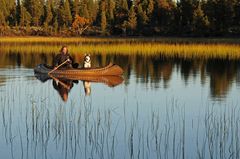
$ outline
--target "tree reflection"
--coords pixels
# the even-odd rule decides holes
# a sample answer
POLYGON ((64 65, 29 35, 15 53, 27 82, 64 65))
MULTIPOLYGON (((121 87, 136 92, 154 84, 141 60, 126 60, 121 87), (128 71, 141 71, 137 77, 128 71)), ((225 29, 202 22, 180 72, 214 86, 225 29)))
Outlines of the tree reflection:
POLYGON ((237 61, 219 60, 210 60, 207 62, 206 69, 207 73, 210 78, 210 81, 211 95, 215 98, 223 96, 225 96, 228 92, 233 82, 236 77, 238 68, 237 61))
MULTIPOLYGON (((159 87, 162 83, 164 89, 167 89, 172 78, 173 73, 180 73, 181 76, 185 84, 188 85, 190 81, 194 80, 197 78, 199 78, 202 85, 205 85, 207 80, 209 80, 210 86, 210 91, 212 98, 217 98, 225 96, 229 91, 232 86, 233 82, 240 84, 240 77, 239 73, 240 67, 239 61, 230 60, 208 59, 185 59, 164 57, 159 55, 160 56, 133 55, 118 55, 98 54, 92 56, 92 62, 93 66, 106 66, 109 62, 113 62, 121 66, 124 70, 124 81, 125 85, 129 85, 129 80, 133 75, 137 83, 150 84, 151 89, 159 89, 159 87)), ((51 64, 54 56, 54 54, 39 54, 10 53, 6 54, 3 54, 0 60, 2 67, 9 65, 18 67, 21 66, 28 68, 34 68, 37 64, 42 63, 46 63, 51 64)), ((84 53, 80 53, 74 55, 75 60, 81 64, 83 60, 84 53)))

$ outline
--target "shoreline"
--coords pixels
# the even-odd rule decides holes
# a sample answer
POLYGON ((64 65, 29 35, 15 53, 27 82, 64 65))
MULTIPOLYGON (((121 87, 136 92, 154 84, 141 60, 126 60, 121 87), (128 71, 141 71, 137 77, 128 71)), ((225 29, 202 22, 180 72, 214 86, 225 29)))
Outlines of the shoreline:
POLYGON ((81 36, 77 37, 73 36, 69 37, 63 36, 0 36, 0 43, 9 42, 19 43, 26 42, 57 42, 67 42, 65 43, 71 42, 69 43, 76 42, 118 42, 129 43, 127 42, 136 43, 146 43, 144 42, 150 43, 148 42, 156 43, 160 43, 181 44, 195 44, 193 43, 200 44, 207 44, 211 43, 215 44, 219 43, 220 44, 224 43, 225 44, 240 44, 240 38, 238 37, 183 37, 155 36, 150 37, 138 36, 81 36))

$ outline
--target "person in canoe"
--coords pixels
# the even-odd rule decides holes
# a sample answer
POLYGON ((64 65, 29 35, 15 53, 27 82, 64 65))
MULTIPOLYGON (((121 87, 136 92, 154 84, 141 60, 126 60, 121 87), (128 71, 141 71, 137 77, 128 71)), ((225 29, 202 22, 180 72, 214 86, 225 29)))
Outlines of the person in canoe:
POLYGON ((74 61, 72 57, 68 52, 68 50, 67 46, 63 46, 60 51, 60 53, 56 55, 53 61, 53 65, 55 69, 58 65, 64 64, 60 67, 63 68, 77 68, 79 64, 78 63, 74 63, 74 61), (65 63, 65 64, 62 63, 66 62, 65 63))

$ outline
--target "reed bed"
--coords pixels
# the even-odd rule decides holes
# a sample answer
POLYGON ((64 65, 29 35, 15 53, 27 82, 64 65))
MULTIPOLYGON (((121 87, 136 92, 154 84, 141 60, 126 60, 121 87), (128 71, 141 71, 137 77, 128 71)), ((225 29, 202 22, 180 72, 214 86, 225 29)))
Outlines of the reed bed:
POLYGON ((240 43, 240 39, 238 38, 191 38, 165 37, 33 37, 29 36, 31 37, 1 37, 0 39, 0 43, 63 43, 67 44, 72 43, 89 43, 87 42, 96 43, 130 43, 128 42, 135 43, 148 42, 153 43, 151 42, 166 43, 174 43, 172 44, 179 43, 183 43, 187 44, 196 43, 205 43, 203 44, 212 43, 238 44, 240 43))
POLYGON ((240 59, 240 39, 207 39, 201 38, 197 39, 191 38, 75 38, 53 37, 2 37, 0 40, 0 53, 9 53, 13 52, 24 53, 57 53, 62 45, 66 45, 69 47, 71 54, 81 54, 85 53, 98 54, 121 54, 125 55, 138 54, 149 56, 161 55, 168 57, 193 58, 209 58, 232 59, 240 59))
MULTIPOLYGON (((151 43, 138 43, 134 44, 128 43, 121 43, 117 44, 68 44, 69 49, 72 54, 82 54, 86 53, 95 54, 115 54, 128 55, 137 54, 147 56, 151 56, 160 55, 168 57, 193 58, 206 58, 206 59, 210 58, 229 59, 240 59, 240 45, 236 44, 173 44, 151 43)), ((33 44, 25 45, 27 44, 22 45, 16 44, 17 45, 7 44, 0 44, 0 53, 9 53, 13 52, 24 53, 45 53, 47 54, 58 53, 62 45, 45 45, 41 44, 37 45, 31 45, 33 44)))
POLYGON ((54 103, 49 99, 44 99, 31 97, 30 101, 16 110, 14 109, 18 100, 13 97, 11 99, 1 96, 0 116, 2 120, 0 137, 5 139, 1 144, 5 143, 9 149, 9 158, 53 158, 98 158, 105 159, 124 158, 135 159, 154 158, 152 159, 171 158, 181 159, 188 158, 195 158, 199 159, 206 158, 240 158, 240 145, 239 131, 240 109, 234 104, 227 107, 224 105, 202 105, 202 111, 196 116, 189 116, 185 106, 175 99, 171 99, 167 101, 165 106, 149 108, 149 112, 145 112, 145 118, 143 118, 141 110, 138 105, 131 111, 126 110, 130 105, 125 101, 123 105, 116 109, 110 107, 94 108, 92 98, 85 98, 78 104, 72 101, 68 106, 58 103, 54 103))

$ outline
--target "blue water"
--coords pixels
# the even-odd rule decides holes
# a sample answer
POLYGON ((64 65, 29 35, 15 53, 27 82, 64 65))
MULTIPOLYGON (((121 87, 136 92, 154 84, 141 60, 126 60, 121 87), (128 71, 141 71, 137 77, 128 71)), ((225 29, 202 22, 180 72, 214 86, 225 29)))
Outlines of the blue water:
MULTIPOLYGON (((114 87, 110 87, 102 83, 91 83, 91 94, 86 96, 82 80, 74 84, 68 95, 67 101, 63 101, 58 91, 53 88, 52 79, 42 82, 34 76, 33 68, 34 64, 30 67, 13 65, 0 65, 0 128, 0 150, 1 158, 109 158, 186 158, 235 158, 239 157, 239 99, 240 92, 239 81, 239 61, 227 62, 223 60, 218 63, 218 67, 211 66, 208 62, 201 65, 193 59, 189 62, 196 63, 185 68, 186 61, 179 59, 171 61, 166 59, 158 63, 165 62, 150 76, 147 72, 147 67, 143 66, 141 72, 136 70, 137 65, 131 64, 124 68, 124 82, 114 87), (221 71, 217 70, 222 66, 221 71)), ((124 62, 116 63, 124 67, 124 62)), ((120 56, 117 61, 122 61, 120 56)))

